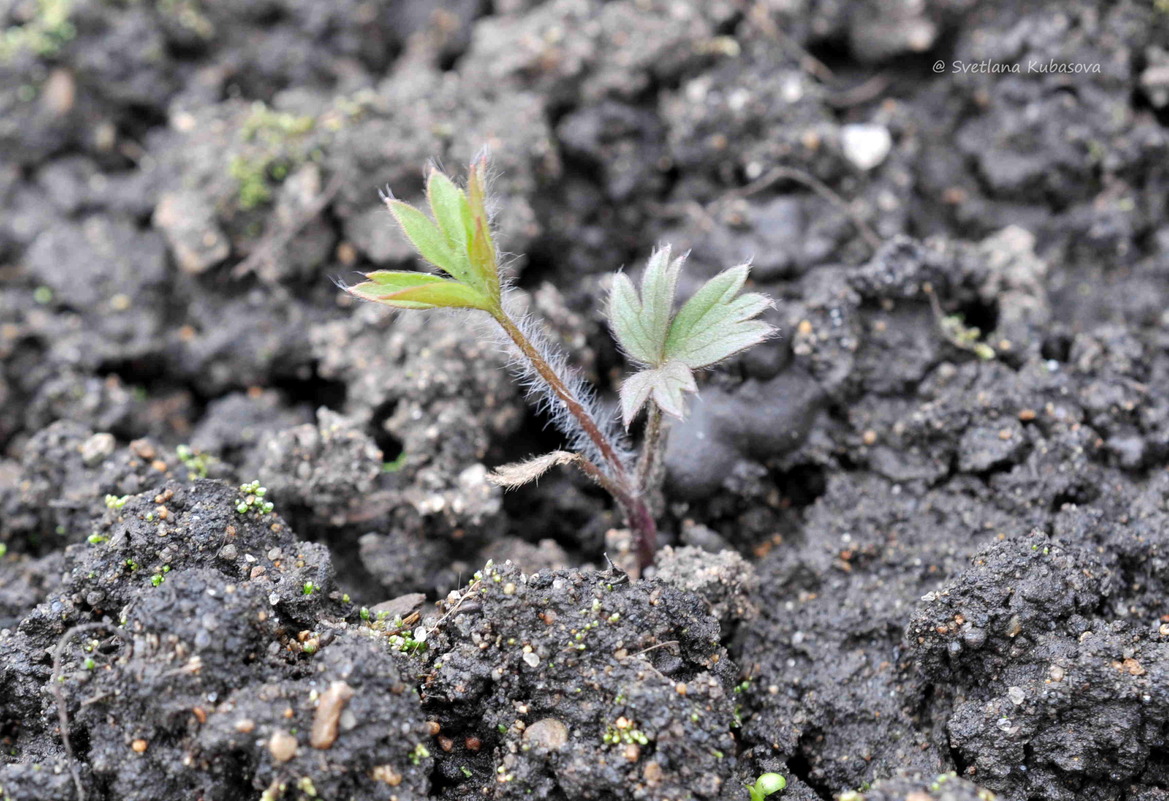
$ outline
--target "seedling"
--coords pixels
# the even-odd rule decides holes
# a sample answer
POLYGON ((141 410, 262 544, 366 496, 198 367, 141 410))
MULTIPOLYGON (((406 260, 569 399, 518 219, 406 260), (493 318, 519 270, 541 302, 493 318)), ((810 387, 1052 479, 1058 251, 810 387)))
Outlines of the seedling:
POLYGON ((213 457, 193 450, 189 445, 181 444, 176 447, 176 455, 179 460, 188 470, 188 479, 207 478, 213 457))
POLYGON ((245 497, 237 501, 236 508, 237 513, 244 514, 254 511, 262 515, 271 513, 274 508, 272 503, 263 499, 267 492, 267 488, 261 486, 258 480, 239 486, 239 493, 245 497))
POLYGON ((685 394, 698 392, 694 372, 716 364, 772 336, 773 328, 757 318, 772 302, 760 293, 741 293, 750 269, 746 264, 730 268, 707 282, 676 312, 675 292, 685 256, 672 256, 669 246, 652 253, 638 289, 626 274, 616 274, 606 310, 612 332, 625 354, 639 369, 620 387, 621 425, 596 402, 595 393, 542 334, 539 324, 516 311, 502 273, 487 211, 486 160, 482 156, 471 165, 465 190, 436 168, 429 171, 425 190, 432 217, 384 192, 381 197, 418 255, 446 275, 406 271, 378 271, 367 274, 363 283, 341 288, 358 298, 406 310, 465 309, 487 314, 499 327, 512 352, 515 371, 569 439, 571 448, 500 467, 488 478, 498 485, 511 489, 535 480, 557 465, 575 465, 614 497, 635 537, 642 567, 652 564, 656 548, 656 524, 648 502, 660 480, 664 414, 681 419, 685 414, 685 394), (627 448, 625 433, 647 407, 642 453, 637 459, 627 448))
POLYGON ((777 773, 764 773, 759 776, 753 785, 745 785, 749 792, 750 797, 750 801, 763 801, 769 796, 786 788, 787 784, 785 777, 777 773))

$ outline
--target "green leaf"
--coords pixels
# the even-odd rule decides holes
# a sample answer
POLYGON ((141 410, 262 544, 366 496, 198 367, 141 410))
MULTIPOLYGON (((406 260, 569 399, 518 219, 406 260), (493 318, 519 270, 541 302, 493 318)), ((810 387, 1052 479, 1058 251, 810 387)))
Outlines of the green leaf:
POLYGON ((643 365, 660 365, 664 360, 666 339, 669 331, 677 282, 684 256, 671 261, 671 249, 667 246, 653 251, 641 280, 640 295, 634 288, 629 278, 622 273, 615 276, 609 304, 609 319, 618 343, 631 359, 643 365))
POLYGON ((627 429, 650 397, 664 413, 681 419, 685 413, 684 392, 697 392, 697 386, 691 370, 681 362, 671 361, 659 367, 643 370, 626 379, 619 392, 624 423, 627 429))
POLYGON ((499 271, 495 245, 492 237, 489 217, 486 207, 486 157, 480 157, 470 166, 468 178, 467 199, 464 221, 468 234, 470 260, 472 268, 481 275, 488 292, 494 298, 498 301, 501 292, 499 271))
POLYGON ((423 284, 440 283, 449 280, 437 275, 413 271, 387 271, 383 270, 368 273, 364 276, 367 282, 373 283, 390 291, 403 289, 423 284))
POLYGON ((478 275, 482 287, 489 296, 498 302, 501 296, 501 289, 496 254, 487 223, 485 218, 480 217, 476 219, 476 226, 473 232, 468 251, 471 268, 478 275))
POLYGON ((464 218, 464 208, 469 212, 469 205, 466 197, 447 176, 437 169, 432 169, 427 182, 427 197, 437 225, 454 251, 465 250, 468 239, 464 218))
POLYGON ((705 283, 682 308, 673 321, 664 348, 665 359, 680 361, 692 370, 712 365, 767 339, 775 331, 771 326, 753 319, 773 304, 769 299, 759 293, 749 293, 736 297, 746 280, 750 268, 744 264, 724 271, 705 283))
POLYGON ((473 288, 456 281, 425 273, 387 272, 371 273, 370 277, 379 274, 379 279, 362 283, 347 289, 351 294, 389 306, 407 309, 457 308, 471 308, 488 310, 492 308, 490 300, 473 288), (412 279, 414 283, 406 283, 412 279))
POLYGON ((427 217, 424 213, 404 202, 394 199, 388 199, 386 204, 406 236, 418 253, 427 261, 456 278, 461 278, 455 258, 455 252, 436 223, 427 217))
POLYGON ((418 286, 449 282, 449 279, 429 273, 394 271, 376 271, 366 275, 366 281, 354 286, 344 286, 345 291, 361 299, 378 302, 384 302, 399 308, 414 309, 434 308, 433 304, 419 303, 411 303, 399 300, 392 303, 383 300, 401 291, 418 286))
POLYGON ((461 281, 486 294, 490 294, 490 283, 485 278, 483 271, 477 268, 471 251, 472 241, 465 223, 471 209, 466 194, 455 186, 452 180, 437 169, 432 169, 427 183, 427 196, 438 227, 447 240, 453 254, 453 263, 447 272, 461 281))

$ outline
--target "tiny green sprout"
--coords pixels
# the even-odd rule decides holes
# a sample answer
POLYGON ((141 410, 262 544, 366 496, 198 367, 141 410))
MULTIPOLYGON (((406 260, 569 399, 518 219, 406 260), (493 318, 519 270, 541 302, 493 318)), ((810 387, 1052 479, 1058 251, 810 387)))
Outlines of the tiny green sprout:
POLYGON ((409 758, 412 764, 416 766, 420 764, 423 759, 430 757, 430 752, 424 744, 418 743, 410 753, 409 758))
POLYGON ((369 621, 371 618, 371 613, 368 608, 363 606, 360 610, 359 615, 362 620, 369 621))
POLYGON ((176 447, 176 454, 180 462, 188 469, 188 479, 206 478, 213 458, 200 452, 194 451, 189 445, 181 444, 176 447))
POLYGON ((347 604, 351 603, 350 596, 346 593, 342 595, 341 600, 343 603, 347 604))
POLYGON ((400 471, 407 463, 408 457, 407 452, 403 451, 392 460, 382 463, 382 473, 395 473, 400 471))
POLYGON ((316 588, 313 582, 309 581, 304 583, 302 590, 302 594, 306 596, 312 595, 316 588))
POLYGON ((91 671, 96 668, 96 664, 95 660, 91 657, 87 657, 83 663, 83 669, 91 671))
POLYGON ((129 499, 129 495, 119 497, 108 493, 103 500, 107 508, 113 510, 119 510, 123 508, 129 499))
POLYGON ((620 422, 595 402, 593 391, 549 342, 540 326, 518 312, 503 276, 487 209, 485 156, 471 163, 465 189, 435 168, 426 177, 426 196, 430 215, 386 193, 382 200, 420 258, 442 273, 380 270, 366 274, 364 282, 341 288, 355 297, 403 310, 462 309, 487 314, 497 325, 520 379, 550 412, 572 447, 497 468, 488 479, 507 490, 532 482, 559 465, 574 465, 613 496, 635 538, 641 567, 653 564, 658 530, 648 502, 662 481, 661 461, 665 446, 662 416, 684 417, 686 394, 698 392, 695 374, 771 337, 775 329, 756 318, 773 304, 765 295, 743 291, 750 269, 743 263, 709 279, 675 312, 676 292, 685 256, 672 257, 669 246, 652 252, 638 290, 626 275, 616 274, 607 309, 610 327, 624 354, 640 369, 620 387, 620 422), (633 458, 624 436, 641 411, 648 408, 641 457, 633 458))
POLYGON ((762 801, 772 795, 785 789, 788 783, 782 774, 768 772, 760 775, 753 785, 745 785, 749 792, 750 801, 762 801))
POLYGON ((8 546, 6 543, 0 542, 0 558, 4 558, 7 554, 8 550, 8 546))
POLYGON ((407 654, 418 654, 426 651, 428 632, 424 626, 419 626, 412 632, 407 631, 391 635, 387 641, 391 648, 396 651, 407 654))
POLYGON ((41 305, 46 305, 52 302, 54 294, 52 289, 50 287, 42 285, 37 287, 34 291, 34 301, 41 305))
POLYGON ((266 488, 257 480, 239 486, 239 491, 244 497, 237 501, 236 510, 239 514, 245 514, 253 510, 262 516, 273 512, 274 504, 263 499, 267 492, 266 488))
POLYGON ((152 586, 157 587, 161 585, 165 581, 165 577, 160 573, 151 576, 151 579, 150 579, 152 586))
POLYGON ((466 778, 470 778, 474 775, 471 770, 465 766, 460 766, 460 770, 466 778))
POLYGON ((982 333, 978 327, 968 326, 961 314, 946 314, 942 308, 936 292, 931 284, 927 284, 922 288, 930 300, 931 308, 937 323, 944 337, 954 346, 972 353, 982 361, 992 361, 997 355, 995 349, 981 339, 982 333))

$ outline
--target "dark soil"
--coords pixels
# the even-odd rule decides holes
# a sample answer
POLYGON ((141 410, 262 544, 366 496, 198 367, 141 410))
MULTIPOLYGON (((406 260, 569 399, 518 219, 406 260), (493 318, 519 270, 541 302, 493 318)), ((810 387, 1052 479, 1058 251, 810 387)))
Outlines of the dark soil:
POLYGON ((0 0, 0 723, 0 799, 168 799, 747 799, 744 783, 776 770, 798 801, 1166 801, 1169 797, 1169 117, 1169 6, 1159 0, 1057 2, 685 0, 220 1, 0 0), (429 158, 455 169, 486 146, 492 153, 499 236, 518 286, 609 401, 624 367, 600 316, 609 271, 639 267, 658 240, 691 250, 689 285, 749 257, 782 335, 707 376, 688 420, 671 428, 659 560, 640 580, 623 572, 621 521, 595 486, 564 471, 507 496, 484 481, 490 467, 560 445, 466 315, 398 315, 348 302, 328 278, 414 264, 376 199, 380 185, 417 201, 429 158))

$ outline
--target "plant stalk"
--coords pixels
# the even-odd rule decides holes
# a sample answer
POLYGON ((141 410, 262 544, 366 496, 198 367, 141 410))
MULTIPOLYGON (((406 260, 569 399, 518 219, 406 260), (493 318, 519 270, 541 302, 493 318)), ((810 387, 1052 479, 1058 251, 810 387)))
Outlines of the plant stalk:
POLYGON ((641 493, 646 496, 651 495, 654 489, 655 477, 665 444, 662 424, 663 414, 657 404, 651 401, 649 406, 643 442, 643 454, 638 465, 637 484, 641 493))
POLYGON ((583 463, 585 471, 612 494, 621 507, 627 524, 635 536, 639 562, 642 569, 652 565, 656 551, 657 529, 640 484, 633 484, 627 466, 595 420, 552 367, 505 312, 491 314, 541 378, 565 405, 568 411, 577 421, 608 467, 608 475, 586 459, 583 463))

